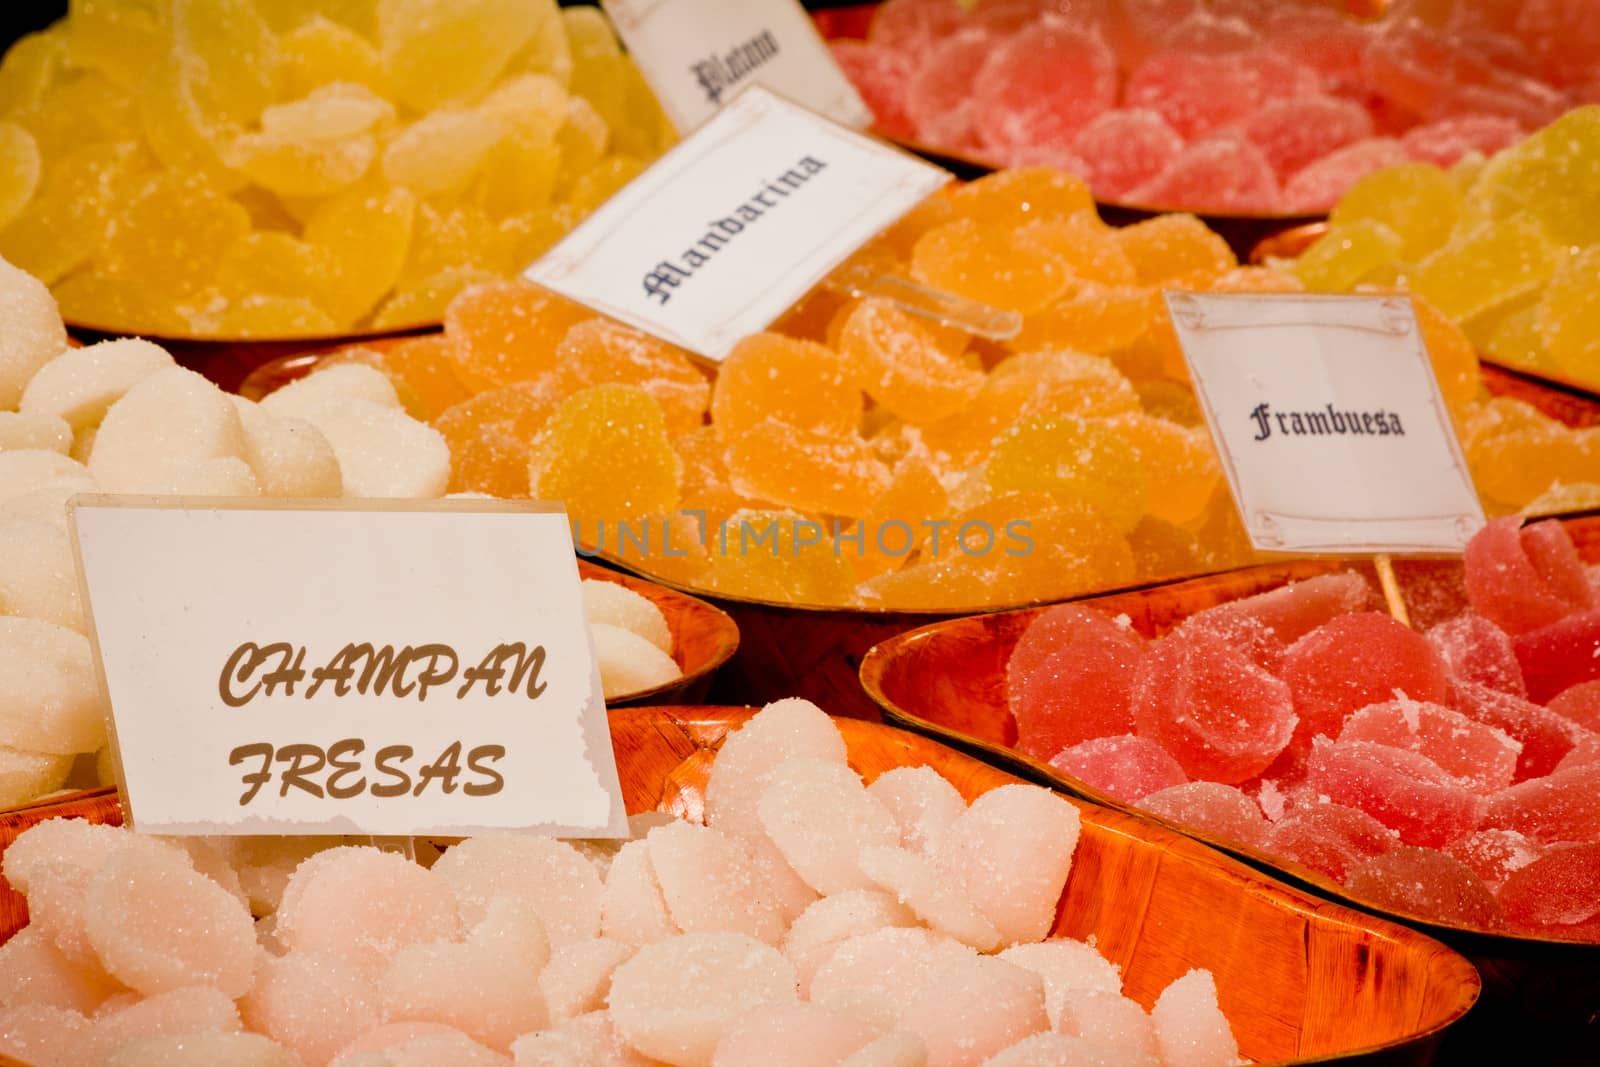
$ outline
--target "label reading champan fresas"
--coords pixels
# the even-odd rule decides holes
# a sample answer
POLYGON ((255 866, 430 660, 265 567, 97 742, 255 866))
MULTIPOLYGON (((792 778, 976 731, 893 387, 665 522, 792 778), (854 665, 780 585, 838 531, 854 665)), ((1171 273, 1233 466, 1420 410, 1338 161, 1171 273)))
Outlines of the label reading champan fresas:
POLYGON ((626 823, 566 515, 559 510, 500 502, 430 502, 427 506, 83 496, 74 500, 73 520, 97 656, 111 707, 114 750, 130 816, 140 831, 171 834, 338 834, 466 836, 492 829, 523 829, 570 836, 618 836, 626 823))
POLYGON ((1166 298, 1204 411, 1249 536, 1257 548, 1281 551, 1459 552, 1485 520, 1408 299, 1403 297, 1166 293, 1166 298))
POLYGON ((798 0, 603 0, 603 7, 676 128, 682 133, 695 129, 749 84, 758 84, 835 121, 856 128, 869 127, 874 117, 836 61, 798 0))
POLYGON ((530 280, 709 359, 720 361, 742 337, 761 331, 847 257, 948 180, 947 172, 828 121, 759 87, 749 89, 600 208, 525 273, 530 280))

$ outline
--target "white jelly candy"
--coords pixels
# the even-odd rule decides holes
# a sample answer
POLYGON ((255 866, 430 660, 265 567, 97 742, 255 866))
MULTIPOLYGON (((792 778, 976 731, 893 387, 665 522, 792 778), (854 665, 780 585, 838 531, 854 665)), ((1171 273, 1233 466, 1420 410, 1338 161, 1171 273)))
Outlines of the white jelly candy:
POLYGON ((30 379, 51 359, 67 348, 67 336, 55 301, 45 284, 0 258, 0 410, 12 410, 16 408, 30 379))
POLYGON ((0 452, 20 450, 47 450, 66 455, 73 445, 73 430, 67 422, 56 416, 7 411, 0 411, 0 452))
POLYGON ((53 623, 28 618, 0 617, 0 743, 33 752, 62 755, 96 751, 106 743, 105 710, 95 673, 89 642, 83 635, 53 623))
POLYGON ((622 628, 645 639, 670 657, 673 647, 673 638, 667 619, 660 609, 646 597, 616 582, 598 579, 584 579, 581 584, 587 618, 591 624, 603 623, 622 628))
POLYGON ((39 369, 24 391, 19 408, 22 412, 60 417, 76 431, 98 425, 112 404, 143 380, 158 371, 175 366, 172 356, 157 345, 141 339, 122 338, 65 351, 39 369))

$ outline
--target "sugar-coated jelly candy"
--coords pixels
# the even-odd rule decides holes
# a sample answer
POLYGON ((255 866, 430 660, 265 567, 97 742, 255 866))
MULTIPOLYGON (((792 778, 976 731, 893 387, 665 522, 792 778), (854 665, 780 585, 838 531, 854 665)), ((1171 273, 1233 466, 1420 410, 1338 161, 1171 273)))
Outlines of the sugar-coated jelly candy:
POLYGON ((1488 794, 1511 785, 1522 745, 1504 733, 1441 705, 1408 700, 1371 704, 1348 717, 1339 733, 1339 741, 1367 741, 1418 752, 1452 775, 1470 784, 1476 792, 1488 794))
POLYGON ((1199 829, 1217 837, 1253 846, 1262 844, 1268 825, 1257 802, 1235 787, 1207 781, 1197 781, 1170 787, 1145 796, 1137 803, 1140 809, 1181 824, 1199 829))
POLYGON ((1332 742, 1323 737, 1313 740, 1309 764, 1310 781, 1335 802, 1362 809, 1396 831, 1405 843, 1437 848, 1450 844, 1475 829, 1483 816, 1485 800, 1421 753, 1374 742, 1357 740, 1332 742))
POLYGON ((1294 693, 1294 710, 1299 719, 1297 738, 1337 734, 1345 716, 1371 703, 1391 699, 1399 693, 1415 701, 1444 702, 1449 694, 1445 663, 1427 640, 1381 612, 1364 612, 1338 616, 1296 641, 1285 654, 1282 676, 1294 693))
POLYGON ((664 415, 659 402, 638 386, 610 384, 584 390, 563 401, 543 428, 530 454, 529 485, 534 497, 563 500, 573 518, 615 520, 667 513, 677 507, 680 497, 681 462, 668 439, 664 415))
POLYGON ((1040 759, 1050 759, 1063 749, 1088 740, 1132 731, 1131 688, 1145 648, 1138 633, 1093 610, 1066 605, 1045 611, 1031 626, 1008 663, 1007 681, 1008 703, 1017 727, 1018 747, 1040 759))
POLYGON ((1264 844, 1268 851, 1288 858, 1342 883, 1352 869, 1371 857, 1382 854, 1399 843, 1399 835, 1360 809, 1336 803, 1315 802, 1296 807, 1269 827, 1264 844))
POLYGON ((1137 803, 1145 796, 1185 783, 1187 779, 1182 767, 1157 742, 1132 734, 1102 736, 1064 747, 1048 759, 1049 765, 1125 803, 1137 803))
POLYGON ((1345 884, 1350 891, 1362 899, 1390 909, 1432 920, 1482 929, 1494 929, 1501 925, 1500 909, 1493 895, 1471 869, 1452 857, 1435 849, 1402 845, 1369 859, 1350 871, 1345 884))

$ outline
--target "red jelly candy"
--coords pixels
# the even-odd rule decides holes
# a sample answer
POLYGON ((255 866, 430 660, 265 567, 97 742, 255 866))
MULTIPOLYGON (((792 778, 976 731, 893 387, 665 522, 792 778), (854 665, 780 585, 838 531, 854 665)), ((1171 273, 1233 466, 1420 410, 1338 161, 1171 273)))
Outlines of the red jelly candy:
POLYGON ((1555 767, 1555 773, 1578 767, 1600 764, 1600 732, 1583 731, 1572 748, 1555 767))
POLYGON ((1540 522, 1524 528, 1516 515, 1492 520, 1468 542, 1464 554, 1464 585, 1473 608, 1513 636, 1553 624, 1568 615, 1594 606, 1594 599, 1584 568, 1563 526, 1557 521, 1540 522))
POLYGON ((1370 704, 1404 696, 1417 701, 1444 703, 1448 695, 1448 674, 1443 660, 1428 641, 1387 615, 1375 611, 1339 616, 1294 642, 1285 655, 1282 676, 1293 691, 1295 710, 1300 719, 1298 737, 1337 736, 1345 716, 1370 704))
POLYGON ((1281 180, 1286 180, 1315 160, 1335 150, 1373 135, 1371 116, 1358 103, 1327 96, 1312 96, 1270 101, 1243 122, 1244 136, 1260 149, 1281 180))
POLYGON ((1130 733, 1133 728, 1130 700, 1133 680, 1144 655, 1144 641, 1135 631, 1119 625, 1100 612, 1069 606, 1052 609, 1046 633, 1052 638, 1049 654, 1043 661, 1029 665, 1033 644, 1020 669, 1015 651, 1006 679, 1011 713, 1017 725, 1019 749, 1040 759, 1048 759, 1065 748, 1090 739, 1130 733))
POLYGON ((1373 817, 1358 809, 1335 803, 1311 803, 1296 807, 1273 825, 1268 832, 1265 844, 1267 851, 1284 856, 1342 883, 1351 869, 1373 856, 1382 854, 1400 843, 1398 835, 1373 817))
POLYGON ((1363 81, 1362 66, 1368 33, 1366 25, 1327 8, 1300 4, 1274 4, 1265 21, 1268 35, 1274 49, 1304 67, 1316 71, 1328 91, 1344 91, 1357 89, 1363 81))
POLYGON ((1406 700, 1371 705, 1354 713, 1345 723, 1339 736, 1339 741, 1367 741, 1418 752, 1479 793, 1493 793, 1511 785, 1522 745, 1500 730, 1475 721, 1442 705, 1406 700))
POLYGON ((1347 888, 1362 899, 1387 909, 1434 921, 1482 929, 1494 929, 1503 925, 1499 907, 1486 885, 1465 864, 1443 852, 1428 848, 1400 846, 1365 862, 1351 871, 1346 881, 1347 888))
POLYGON ((869 43, 840 38, 829 43, 830 51, 874 115, 874 129, 890 137, 912 139, 917 129, 906 108, 906 87, 914 72, 915 64, 909 53, 869 43))
POLYGON ((1513 642, 1530 698, 1536 701, 1546 701, 1580 683, 1600 679, 1600 610, 1593 610, 1567 617, 1551 625, 1515 636, 1513 642))
POLYGON ((1268 825, 1257 803, 1237 788, 1213 782, 1192 782, 1170 787, 1146 796, 1137 804, 1140 809, 1178 824, 1194 828, 1225 839, 1256 847, 1265 843, 1268 825))
POLYGON ((1557 847, 1510 875, 1500 889, 1499 902, 1507 921, 1520 926, 1556 928, 1578 924, 1600 915, 1600 843, 1579 843, 1557 847))
POLYGON ((1286 747, 1294 731, 1296 720, 1288 687, 1227 643, 1209 634, 1175 632, 1148 649, 1134 688, 1134 719, 1137 733, 1161 744, 1191 776, 1230 784, 1245 781, 1268 767, 1286 747))
POLYGON ((995 37, 981 29, 966 29, 929 47, 905 88, 905 105, 916 131, 916 138, 923 143, 958 149, 977 148, 975 126, 978 119, 970 86, 995 46, 995 37))
POLYGON ((1569 719, 1590 731, 1600 731, 1600 681, 1591 681, 1578 684, 1563 691, 1548 702, 1548 709, 1569 719))
POLYGON ((1057 18, 1047 18, 1003 40, 991 50, 990 57, 970 88, 977 119, 979 140, 986 149, 1002 151, 1019 146, 1048 144, 1066 147, 1081 128, 1116 102, 1117 76, 1114 56, 1098 34, 1057 18))
POLYGON ((1533 840, 1547 844, 1600 840, 1600 765, 1587 765, 1568 769, 1515 785, 1490 798, 1484 827, 1516 830, 1533 840))
POLYGON ((1429 630, 1426 636, 1443 657, 1453 678, 1486 686, 1492 689, 1525 698, 1527 691, 1510 637, 1500 627, 1484 616, 1468 613, 1446 621, 1429 630))
POLYGON ((1169 166, 1153 179, 1133 189, 1127 196, 1129 202, 1135 205, 1221 214, 1271 213, 1277 210, 1280 193, 1277 177, 1267 157, 1251 142, 1233 134, 1219 134, 1190 144, 1169 166))
POLYGON ((1237 632, 1236 625, 1241 619, 1259 623, 1263 632, 1279 650, 1279 655, 1302 637, 1337 617, 1365 610, 1371 605, 1372 591, 1364 576, 1348 570, 1337 574, 1318 576, 1198 612, 1184 623, 1231 639, 1237 632))
POLYGON ((1477 827, 1482 817, 1485 800, 1418 752, 1365 741, 1331 741, 1320 737, 1314 741, 1309 763, 1310 781, 1334 802, 1361 809, 1396 831, 1405 843, 1437 848, 1456 841, 1477 827))
POLYGON ((910 54, 958 31, 963 24, 964 16, 960 6, 947 0, 886 0, 874 9, 868 35, 869 43, 910 54))
POLYGON ((1529 701, 1478 684, 1457 681, 1452 685, 1451 706, 1474 720, 1500 729, 1522 745, 1514 780, 1519 781, 1548 775, 1572 749, 1583 732, 1581 728, 1564 717, 1529 701))
POLYGON ((1544 853, 1544 847, 1515 831, 1500 829, 1480 829, 1450 846, 1447 852, 1467 865, 1491 888, 1498 887, 1509 875, 1532 862, 1544 853))
POLYGON ((1354 142, 1327 154, 1304 167, 1285 183, 1282 201, 1284 210, 1291 213, 1321 214, 1329 211, 1355 182, 1377 171, 1409 161, 1409 157, 1400 141, 1388 138, 1369 138, 1354 142))
POLYGON ((1071 145, 1072 152, 1084 161, 1087 170, 1085 174, 1098 200, 1121 201, 1135 188, 1159 175, 1183 150, 1183 140, 1157 112, 1145 109, 1113 109, 1103 113, 1078 132, 1071 145))
POLYGON ((1403 146, 1414 160, 1433 164, 1448 169, 1467 153, 1476 152, 1488 157, 1510 147, 1524 137, 1523 127, 1514 119, 1488 115, 1466 115, 1418 126, 1406 132, 1401 138, 1403 146))
POLYGON ((1156 743, 1131 734, 1100 737, 1063 749, 1049 760, 1050 765, 1125 803, 1135 803, 1148 794, 1186 783, 1187 778, 1179 764, 1156 743))

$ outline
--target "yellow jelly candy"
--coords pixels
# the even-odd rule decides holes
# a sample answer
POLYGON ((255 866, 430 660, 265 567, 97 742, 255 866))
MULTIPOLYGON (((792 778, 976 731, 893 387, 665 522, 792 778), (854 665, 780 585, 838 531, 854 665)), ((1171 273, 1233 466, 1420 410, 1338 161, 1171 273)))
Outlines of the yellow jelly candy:
POLYGON ((199 290, 212 281, 225 251, 249 231, 249 218, 244 209, 201 179, 167 172, 148 179, 110 222, 105 241, 96 260, 96 268, 107 276, 180 296, 199 290))
POLYGON ((11 123, 0 122, 0 229, 4 228, 20 215, 38 188, 42 170, 42 163, 37 146, 32 136, 26 129, 11 123))
POLYGON ((630 156, 609 156, 578 178, 567 195, 567 203, 585 215, 592 211, 640 174, 646 165, 640 160, 630 156))
POLYGON ((86 262, 104 241, 112 206, 124 202, 137 185, 141 185, 155 164, 135 143, 89 144, 47 165, 39 186, 23 214, 0 232, 0 256, 50 285, 86 262))
POLYGON ((1492 159, 1482 170, 1468 193, 1466 215, 1480 223, 1526 212, 1536 219, 1551 240, 1560 245, 1582 247, 1600 242, 1600 220, 1595 209, 1596 187, 1600 180, 1600 106, 1590 105, 1570 111, 1520 144, 1492 159))
POLYGON ((1166 214, 1142 221, 1116 231, 1122 249, 1133 266, 1138 283, 1146 285, 1162 285, 1182 281, 1185 285, 1211 281, 1238 266, 1237 260, 1225 241, 1195 216, 1187 214, 1166 214))
POLYGON ((561 82, 549 75, 526 73, 508 79, 489 93, 477 106, 477 111, 498 124, 507 136, 527 145, 542 146, 551 144, 566 119, 569 94, 561 82))
POLYGON ((1493 310, 1539 288, 1552 278, 1560 255, 1538 222, 1529 215, 1521 214, 1454 235, 1452 240, 1424 259, 1410 277, 1411 288, 1435 305, 1441 312, 1458 322, 1493 310))
POLYGON ((367 314, 397 281, 410 249, 416 212, 416 198, 402 188, 376 192, 357 187, 323 202, 314 211, 304 228, 304 239, 329 260, 330 281, 317 301, 339 322, 355 322, 367 314))
POLYGON ((190 313, 189 331, 196 334, 226 338, 270 338, 288 335, 314 336, 333 334, 339 325, 309 298, 285 297, 267 293, 256 293, 240 298, 225 298, 219 301, 214 310, 190 313))
POLYGON ((1565 261, 1544 293, 1536 311, 1539 335, 1553 363, 1567 373, 1593 381, 1600 380, 1600 245, 1594 245, 1565 261))
POLYGON ((1080 212, 1065 217, 1030 223, 1017 230, 1015 239, 1019 245, 1044 251, 1053 256, 1074 276, 1085 281, 1110 285, 1131 285, 1136 279, 1134 268, 1115 233, 1091 212, 1080 212))
POLYGON ((960 187, 949 200, 955 215, 988 227, 1011 229, 1030 222, 1061 219, 1081 213, 1092 213, 1095 207, 1093 197, 1086 183, 1076 175, 1050 167, 1018 167, 994 172, 960 187))
POLYGON ((551 204, 561 166, 561 152, 554 144, 529 144, 517 139, 503 139, 494 146, 480 171, 472 196, 473 202, 488 216, 497 219, 545 211, 551 204))
POLYGON ((623 122, 626 91, 624 80, 625 63, 619 44, 608 20, 598 7, 586 6, 564 7, 561 14, 565 27, 573 66, 569 87, 572 93, 589 101, 610 126, 615 127, 623 122))
POLYGON ((275 32, 287 34, 309 22, 320 20, 330 20, 359 34, 370 37, 376 33, 376 0, 258 0, 260 13, 275 32))
POLYGON ((279 232, 252 232, 235 241, 224 253, 217 268, 216 284, 225 301, 243 301, 254 294, 308 302, 315 305, 332 280, 332 265, 329 257, 316 247, 288 234, 279 232))
POLYGON ((377 49, 366 37, 347 26, 319 14, 310 17, 283 36, 280 45, 280 59, 282 70, 282 96, 287 99, 300 98, 321 87, 338 82, 359 84, 381 95, 388 94, 387 80, 377 49))
POLYGON ((1227 486, 1220 486, 1198 520, 1186 526, 1195 533, 1201 553, 1204 568, 1208 570, 1224 570, 1243 566, 1257 559, 1257 554, 1251 543, 1230 491, 1227 486))
POLYGON ((147 74, 138 95, 141 129, 148 147, 164 165, 176 171, 200 174, 221 190, 230 191, 247 184, 245 178, 222 161, 222 150, 239 132, 239 128, 206 108, 196 94, 195 85, 200 76, 195 65, 174 52, 153 66, 147 74))
POLYGON ((557 0, 529 0, 527 5, 535 20, 534 29, 527 43, 510 64, 513 70, 549 76, 565 87, 571 83, 573 68, 572 52, 565 25, 557 0))
POLYGON ((502 274, 511 267, 504 260, 499 229, 479 207, 461 203, 443 207, 424 200, 418 203, 413 225, 412 240, 397 283, 400 287, 408 287, 434 278, 446 271, 470 268, 494 274, 502 274))
POLYGON ((565 120, 557 132, 556 143, 561 152, 561 166, 558 176, 558 190, 563 194, 603 159, 610 142, 610 127, 606 120, 585 97, 572 96, 567 99, 565 120))
POLYGON ((523 0, 378 0, 377 15, 379 48, 388 78, 399 100, 415 111, 427 111, 444 104, 476 98, 492 85, 533 34, 538 18, 535 6, 523 0))
POLYGON ((684 351, 623 324, 596 317, 572 325, 557 347, 555 376, 560 388, 572 392, 606 383, 625 383, 640 386, 661 404, 670 433, 686 433, 703 425, 712 387, 706 375, 692 363, 684 351))
POLYGON ((1477 353, 1465 333, 1422 297, 1413 295, 1412 302, 1422 338, 1443 398, 1453 414, 1463 413, 1477 398, 1481 385, 1481 378, 1477 353))
POLYGON ((445 330, 451 340, 460 379, 471 389, 483 389, 539 378, 558 367, 557 348, 570 328, 593 316, 593 311, 521 279, 495 282, 469 289, 451 303, 445 314, 445 330))
POLYGON ((392 114, 392 106, 361 86, 337 83, 316 90, 301 100, 268 108, 261 116, 261 132, 242 134, 222 148, 223 161, 260 185, 284 197, 322 197, 345 189, 365 175, 377 156, 377 144, 371 130, 392 114))
POLYGON ((1456 180, 1446 171, 1427 163, 1413 163, 1386 168, 1362 178, 1349 188, 1330 214, 1330 221, 1335 229, 1361 221, 1379 223, 1400 240, 1395 257, 1406 261, 1415 262, 1447 241, 1462 211, 1463 197, 1456 180))
POLYGON ((916 243, 909 268, 914 281, 995 307, 1029 314, 1045 308, 1061 296, 1069 283, 1069 273, 1057 258, 1041 248, 1019 245, 1010 233, 992 226, 985 226, 967 217, 926 232, 916 243))
POLYGON ((1335 225, 1290 266, 1293 273, 1308 289, 1332 292, 1346 292, 1401 256, 1405 241, 1384 222, 1374 218, 1361 218, 1335 225))
POLYGON ((1203 430, 1190 429, 1148 414, 1137 413, 1115 416, 1104 423, 1134 450, 1145 478, 1149 516, 1173 524, 1187 523, 1199 517, 1221 482, 1222 470, 1209 434, 1203 430))
POLYGON ((869 509, 875 499, 887 489, 892 474, 875 455, 867 443, 854 435, 842 437, 796 428, 771 417, 751 427, 729 442, 728 461, 731 485, 738 493, 804 511, 836 515, 860 515, 869 509))
POLYGON ((33 108, 43 99, 48 89, 56 80, 67 58, 66 36, 57 29, 26 34, 14 43, 0 58, 0 117, 13 116, 33 108))
POLYGON ((1550 355, 1539 326, 1538 304, 1487 317, 1483 322, 1487 328, 1479 343, 1485 355, 1496 361, 1547 373, 1562 373, 1550 355))
POLYGON ((681 462, 668 437, 664 415, 655 399, 638 387, 612 384, 585 390, 564 400, 534 443, 529 471, 530 492, 537 498, 564 501, 572 519, 617 521, 670 512, 680 506, 681 462))
POLYGON ((870 298, 855 306, 843 324, 838 348, 859 388, 896 416, 915 423, 934 422, 960 411, 975 397, 984 384, 983 372, 968 367, 942 350, 939 337, 925 323, 885 301, 870 298))
POLYGON ((409 283, 402 282, 371 316, 370 323, 374 329, 402 329, 438 323, 445 315, 449 304, 464 291, 474 286, 502 280, 497 273, 473 267, 448 268, 420 281, 409 283))
POLYGON ((769 417, 792 427, 836 438, 853 437, 861 431, 862 396, 848 365, 840 355, 822 345, 769 332, 753 335, 738 342, 720 366, 712 390, 710 408, 714 430, 722 441, 732 443, 769 417))
POLYGON ((139 127, 140 120, 136 100, 126 91, 97 74, 82 74, 52 87, 36 110, 17 116, 17 122, 31 133, 43 158, 55 159, 82 145, 96 142, 122 140, 139 127))
POLYGON ((799 605, 833 606, 850 602, 854 593, 854 574, 847 559, 837 551, 825 524, 794 511, 778 509, 751 509, 735 512, 723 523, 707 529, 710 564, 705 581, 718 594, 794 606, 799 605))
POLYGON ((1522 509, 1524 514, 1537 517, 1600 509, 1600 485, 1589 481, 1569 484, 1557 483, 1522 509))
POLYGON ((190 332, 192 325, 187 315, 179 310, 174 301, 152 298, 147 286, 137 281, 111 277, 83 270, 56 284, 52 291, 64 320, 75 325, 106 328, 113 327, 133 333, 180 338, 190 332))
POLYGON ((477 111, 464 109, 442 109, 430 113, 397 134, 385 148, 382 159, 383 175, 390 183, 408 188, 420 195, 441 197, 460 192, 472 181, 504 134, 501 124, 477 111))
POLYGON ((1146 515, 1126 537, 1132 554, 1136 579, 1142 582, 1163 580, 1197 573, 1203 566, 1203 556, 1197 536, 1185 528, 1146 515))
POLYGON ((635 62, 630 58, 625 61, 622 74, 624 87, 623 111, 620 123, 613 132, 613 149, 620 153, 639 158, 653 158, 677 141, 677 132, 635 62))
POLYGON ((1135 286, 1105 285, 1093 282, 1077 281, 1070 284, 1066 297, 1043 310, 1027 316, 1018 335, 1006 343, 1012 349, 1023 352, 1043 348, 1064 348, 1094 354, 1108 353, 1133 343, 1149 329, 1157 298, 1150 290, 1135 286))
POLYGON ((1102 422, 1039 413, 1021 419, 998 440, 985 466, 985 476, 993 492, 1048 492, 1065 502, 1083 501, 1100 509, 1120 531, 1131 530, 1146 510, 1146 481, 1135 450, 1102 422))
POLYGON ((74 0, 70 5, 71 18, 66 21, 65 41, 74 66, 95 71, 125 89, 136 90, 150 66, 159 61, 169 45, 169 38, 156 8, 125 0, 74 0))
POLYGON ((276 35, 261 17, 251 0, 171 0, 170 12, 173 47, 186 61, 200 65, 205 75, 194 85, 208 109, 234 123, 250 123, 275 101, 277 93, 278 44, 276 35))

